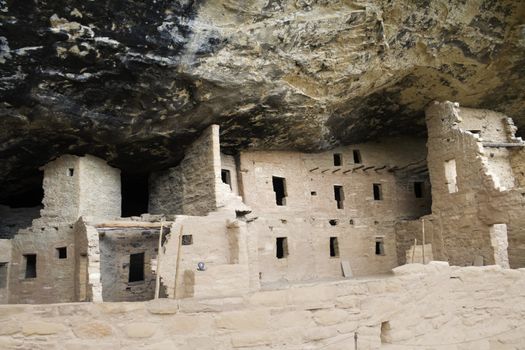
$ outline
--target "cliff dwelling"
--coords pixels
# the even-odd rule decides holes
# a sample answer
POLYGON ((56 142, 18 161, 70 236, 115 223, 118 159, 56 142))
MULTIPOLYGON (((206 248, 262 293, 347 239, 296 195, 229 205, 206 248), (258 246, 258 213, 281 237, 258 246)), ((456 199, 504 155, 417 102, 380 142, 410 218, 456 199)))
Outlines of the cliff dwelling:
POLYGON ((525 225, 522 221, 523 194, 521 165, 525 143, 515 135, 516 129, 511 119, 500 113, 461 107, 451 102, 434 102, 425 110, 429 138, 385 138, 379 141, 343 146, 322 153, 303 153, 288 151, 244 151, 231 156, 221 152, 219 126, 212 125, 187 149, 180 165, 150 174, 145 190, 138 180, 127 191, 138 191, 139 196, 125 195, 122 172, 96 157, 64 155, 43 166, 43 207, 36 218, 37 208, 2 208, 2 302, 7 303, 53 303, 79 301, 145 301, 160 295, 170 298, 234 296, 260 290, 279 288, 291 283, 386 275, 396 266, 440 260, 459 266, 488 265, 516 268, 524 267, 525 225), (124 208, 139 209, 136 216, 123 216, 124 208), (148 202, 142 208, 137 200, 141 194, 148 202), (196 268, 202 262, 206 268, 196 268))
POLYGON ((517 0, 433 1, 350 0, 82 1, 0 1, 0 349, 54 349, 351 350, 518 350, 525 349, 525 84, 525 2, 517 0))

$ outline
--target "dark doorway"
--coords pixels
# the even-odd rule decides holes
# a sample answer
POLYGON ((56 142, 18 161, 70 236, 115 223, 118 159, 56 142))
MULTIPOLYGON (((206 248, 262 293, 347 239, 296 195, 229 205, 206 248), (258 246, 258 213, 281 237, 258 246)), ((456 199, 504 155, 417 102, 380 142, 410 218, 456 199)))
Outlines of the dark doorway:
POLYGON ((361 155, 359 150, 353 150, 353 155, 354 163, 357 164, 358 164, 362 163, 361 155))
POLYGON ((37 276, 36 263, 36 254, 28 254, 24 256, 25 261, 26 265, 25 276, 26 279, 31 278, 36 278, 37 276))
POLYGON ((231 178, 231 174, 230 170, 224 169, 222 169, 221 172, 221 176, 222 182, 229 185, 230 187, 230 189, 232 189, 231 178))
POLYGON ((143 281, 144 279, 144 253, 137 253, 135 254, 131 254, 130 256, 129 273, 129 277, 128 281, 130 282, 134 282, 143 281))
POLYGON ((424 186, 423 182, 414 182, 414 193, 416 198, 422 198, 423 196, 423 190, 424 186))
POLYGON ((339 209, 343 209, 344 207, 344 203, 343 205, 344 199, 344 195, 343 186, 335 185, 334 186, 334 197, 337 203, 337 208, 339 209))
POLYGON ((148 212, 149 192, 149 187, 148 182, 149 174, 141 174, 121 172, 121 183, 122 205, 122 217, 137 216, 148 212))
POLYGON ((330 257, 339 257, 339 251, 338 242, 338 238, 336 237, 330 237, 330 257))
POLYGON ((373 184, 373 192, 374 200, 381 200, 383 199, 382 188, 381 184, 373 184))
POLYGON ((285 206, 286 188, 285 178, 273 176, 274 177, 272 177, 273 189, 275 193, 276 200, 276 204, 279 206, 285 206))
POLYGON ((342 154, 338 153, 334 153, 336 154, 333 154, 333 162, 334 166, 341 166, 342 164, 342 154))
POLYGON ((286 258, 288 255, 288 250, 287 237, 277 237, 276 240, 276 257, 279 259, 286 258))

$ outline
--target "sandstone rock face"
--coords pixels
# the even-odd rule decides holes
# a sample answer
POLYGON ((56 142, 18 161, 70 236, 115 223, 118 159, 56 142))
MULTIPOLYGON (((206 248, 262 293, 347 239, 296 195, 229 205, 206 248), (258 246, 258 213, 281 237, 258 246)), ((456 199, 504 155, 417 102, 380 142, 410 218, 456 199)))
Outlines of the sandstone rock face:
POLYGON ((220 124, 224 149, 235 150, 247 147, 315 150, 383 135, 424 132, 423 107, 433 99, 459 101, 463 106, 495 109, 514 118, 520 127, 525 124, 520 112, 525 106, 525 24, 525 4, 520 0, 438 1, 241 0, 193 1, 187 0, 146 2, 140 1, 75 0, 31 2, 0 1, 0 160, 0 174, 3 200, 36 181, 36 168, 62 153, 90 153, 106 159, 119 168, 153 170, 176 164, 190 140, 212 122, 220 124))

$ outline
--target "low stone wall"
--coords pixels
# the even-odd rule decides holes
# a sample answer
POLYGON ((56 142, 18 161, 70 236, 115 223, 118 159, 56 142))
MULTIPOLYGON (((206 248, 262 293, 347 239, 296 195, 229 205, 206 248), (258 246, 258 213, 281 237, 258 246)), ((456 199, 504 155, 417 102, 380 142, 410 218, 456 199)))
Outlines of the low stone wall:
POLYGON ((354 349, 354 335, 357 331, 358 349, 523 349, 525 345, 525 270, 505 270, 495 266, 458 268, 433 264, 427 265, 411 264, 395 269, 396 277, 371 280, 347 280, 335 282, 290 286, 286 289, 260 292, 236 298, 170 300, 130 303, 84 303, 41 305, 0 305, 0 349, 49 349, 215 349, 354 349))

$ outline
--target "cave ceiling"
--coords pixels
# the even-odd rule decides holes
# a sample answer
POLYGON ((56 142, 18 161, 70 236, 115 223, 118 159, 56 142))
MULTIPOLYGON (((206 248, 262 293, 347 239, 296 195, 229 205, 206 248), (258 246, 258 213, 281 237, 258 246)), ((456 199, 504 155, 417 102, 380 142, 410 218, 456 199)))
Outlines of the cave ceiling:
POLYGON ((224 151, 234 153, 242 149, 288 149, 312 151, 395 135, 425 136, 424 107, 433 100, 453 100, 464 106, 497 110, 513 118, 519 127, 525 128, 525 1, 429 1, 241 0, 194 1, 186 0, 52 0, 40 1, 0 0, 0 202, 37 184, 39 167, 63 153, 93 154, 126 171, 150 171, 177 164, 183 155, 185 147, 208 125, 215 123, 221 125, 221 141, 224 151))

